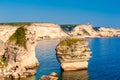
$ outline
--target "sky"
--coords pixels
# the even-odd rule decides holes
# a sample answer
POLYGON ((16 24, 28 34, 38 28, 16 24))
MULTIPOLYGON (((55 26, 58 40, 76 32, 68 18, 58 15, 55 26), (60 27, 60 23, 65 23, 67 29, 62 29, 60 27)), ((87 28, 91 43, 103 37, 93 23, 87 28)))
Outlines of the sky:
POLYGON ((109 27, 119 27, 120 29, 120 0, 0 0, 0 20, 1 24, 3 22, 49 22, 59 24, 91 24, 95 27, 102 27, 100 26, 109 27))

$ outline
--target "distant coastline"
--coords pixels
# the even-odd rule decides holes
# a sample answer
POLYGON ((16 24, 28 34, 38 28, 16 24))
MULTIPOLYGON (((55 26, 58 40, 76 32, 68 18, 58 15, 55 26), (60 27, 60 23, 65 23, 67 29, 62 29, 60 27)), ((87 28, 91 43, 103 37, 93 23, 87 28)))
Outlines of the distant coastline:
POLYGON ((120 29, 118 28, 114 28, 98 27, 94 27, 90 24, 57 24, 45 22, 17 22, 13 23, 0 23, 0 31, 3 31, 1 32, 0 33, 1 36, 3 34, 1 34, 2 32, 5 36, 6 29, 8 29, 7 32, 9 33, 8 31, 12 29, 12 27, 17 28, 15 27, 28 26, 28 27, 31 26, 36 27, 36 30, 35 31, 37 32, 38 38, 37 40, 41 40, 56 39, 66 37, 70 35, 71 35, 71 37, 87 38, 95 38, 110 37, 120 37, 120 29), (60 34, 61 32, 62 34, 62 35, 60 34))

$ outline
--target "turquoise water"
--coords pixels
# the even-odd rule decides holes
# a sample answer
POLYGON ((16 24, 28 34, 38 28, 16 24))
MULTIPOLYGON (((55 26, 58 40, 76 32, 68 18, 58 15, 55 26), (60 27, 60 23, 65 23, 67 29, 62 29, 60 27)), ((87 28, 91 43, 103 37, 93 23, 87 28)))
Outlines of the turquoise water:
POLYGON ((89 45, 91 49, 92 53, 92 57, 89 61, 88 70, 76 71, 72 71, 62 72, 60 68, 59 64, 56 58, 56 55, 55 48, 59 41, 60 40, 52 40, 40 41, 36 48, 36 55, 40 63, 40 65, 37 69, 37 73, 36 76, 35 76, 30 79, 30 78, 24 80, 39 80, 39 78, 43 75, 47 75, 51 73, 51 72, 55 72, 59 74, 60 80, 120 80, 120 38, 95 38, 93 39, 86 39, 89 41, 89 45))
POLYGON ((40 63, 40 65, 37 69, 36 80, 37 80, 43 75, 48 75, 52 72, 55 72, 59 74, 60 76, 60 72, 61 72, 59 64, 56 58, 56 54, 55 56, 56 53, 55 48, 59 41, 60 40, 43 40, 45 41, 40 41, 37 46, 36 49, 36 55, 40 63))

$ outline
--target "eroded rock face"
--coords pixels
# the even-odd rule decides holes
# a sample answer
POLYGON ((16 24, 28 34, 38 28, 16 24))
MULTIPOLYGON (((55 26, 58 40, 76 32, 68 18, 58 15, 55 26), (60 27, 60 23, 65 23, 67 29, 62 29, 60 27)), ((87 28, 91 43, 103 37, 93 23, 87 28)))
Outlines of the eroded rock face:
POLYGON ((90 49, 88 46, 88 42, 78 38, 69 38, 67 39, 66 39, 62 41, 58 44, 56 48, 57 54, 57 58, 59 61, 61 65, 61 68, 66 71, 67 70, 76 70, 87 69, 88 67, 88 61, 91 56, 89 55, 91 54, 90 49))
POLYGON ((11 35, 7 41, 6 43, 5 41, 6 46, 5 48, 4 47, 1 47, 0 49, 2 49, 4 48, 4 49, 4 51, 2 53, 3 56, 1 57, 2 65, 1 71, 0 74, 3 74, 0 76, 4 76, 9 77, 11 74, 14 78, 25 77, 31 75, 33 75, 37 72, 35 71, 37 70, 33 69, 39 65, 39 63, 36 57, 35 56, 35 52, 36 40, 35 36, 36 38, 36 33, 30 30, 28 29, 30 28, 24 27, 20 27, 15 31, 16 32, 12 34, 14 35, 11 35))

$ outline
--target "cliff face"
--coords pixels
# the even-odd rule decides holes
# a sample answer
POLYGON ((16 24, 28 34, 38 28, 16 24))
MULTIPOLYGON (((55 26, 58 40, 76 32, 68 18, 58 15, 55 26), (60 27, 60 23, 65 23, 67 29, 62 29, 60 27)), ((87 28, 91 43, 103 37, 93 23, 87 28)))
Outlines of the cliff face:
POLYGON ((8 25, 0 25, 0 39, 4 42, 6 42, 13 33, 15 32, 18 27, 16 25, 15 27, 8 25))
POLYGON ((8 25, 1 25, 0 28, 0 46, 1 44, 0 51, 0 77, 6 76, 7 78, 10 75, 14 76, 16 78, 20 77, 18 76, 24 77, 26 76, 35 74, 35 72, 34 68, 39 65, 39 63, 35 55, 35 49, 37 42, 37 40, 44 39, 48 39, 61 38, 67 35, 61 30, 60 26, 56 25, 57 24, 43 23, 34 23, 28 26, 13 26, 15 27, 8 25))
MULTIPOLYGON (((26 27, 29 27, 29 30, 34 31, 36 34, 36 38, 37 40, 50 39, 61 38, 67 36, 67 34, 63 32, 60 26, 56 24, 48 23, 33 23, 30 25, 26 27)), ((5 42, 9 39, 9 38, 15 31, 18 27, 19 27, 21 26, 16 26, 4 25, 0 25, 0 39, 5 42)))
POLYGON ((38 40, 45 39, 50 39, 61 38, 65 36, 67 36, 62 30, 59 25, 55 24, 47 23, 40 23, 42 24, 38 23, 35 23, 31 25, 31 28, 35 28, 34 29, 36 32, 36 34, 38 38, 37 37, 38 40))
POLYGON ((39 63, 36 57, 35 56, 35 48, 36 42, 35 40, 36 34, 31 31, 30 31, 28 27, 21 27, 17 28, 15 32, 10 36, 9 35, 9 39, 4 43, 2 42, 0 43, 4 46, 2 48, 2 45, 0 49, 2 50, 0 58, 0 64, 1 62, 0 67, 1 65, 0 72, 0 77, 9 77, 11 75, 16 78, 21 77, 25 77, 29 75, 32 75, 36 73, 34 69, 36 67, 40 64, 39 63))
POLYGON ((87 69, 88 67, 88 62, 87 62, 91 56, 89 55, 91 54, 90 50, 88 46, 88 43, 85 41, 81 39, 77 38, 68 38, 64 40, 59 43, 56 48, 57 53, 57 57, 61 65, 61 68, 66 71, 67 70, 76 70, 87 69))
POLYGON ((92 25, 87 25, 89 24, 85 25, 79 25, 74 28, 73 31, 72 30, 70 34, 72 34, 74 36, 78 36, 82 38, 91 37, 89 38, 100 37, 119 37, 120 35, 120 29, 108 28, 106 28, 102 27, 97 30, 97 31, 93 29, 92 25))

